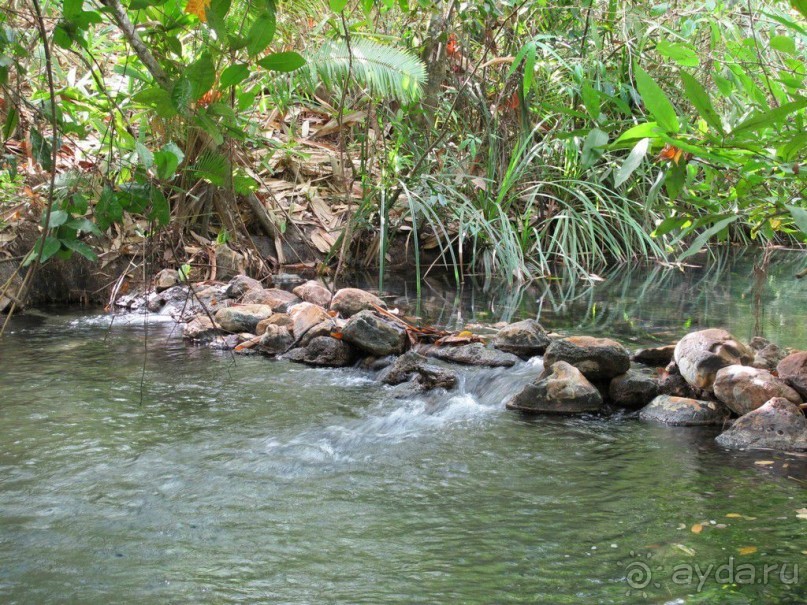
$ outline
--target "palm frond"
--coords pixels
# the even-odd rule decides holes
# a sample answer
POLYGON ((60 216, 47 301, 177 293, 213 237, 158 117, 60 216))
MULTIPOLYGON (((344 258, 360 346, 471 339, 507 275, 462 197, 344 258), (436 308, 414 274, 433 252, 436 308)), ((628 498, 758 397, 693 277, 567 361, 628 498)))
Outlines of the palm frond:
POLYGON ((315 82, 319 81, 329 87, 343 85, 349 70, 352 79, 371 94, 407 103, 417 100, 420 96, 426 80, 426 69, 424 64, 410 52, 389 46, 368 39, 356 38, 350 42, 350 51, 345 41, 334 41, 325 43, 319 50, 307 57, 310 73, 315 82))

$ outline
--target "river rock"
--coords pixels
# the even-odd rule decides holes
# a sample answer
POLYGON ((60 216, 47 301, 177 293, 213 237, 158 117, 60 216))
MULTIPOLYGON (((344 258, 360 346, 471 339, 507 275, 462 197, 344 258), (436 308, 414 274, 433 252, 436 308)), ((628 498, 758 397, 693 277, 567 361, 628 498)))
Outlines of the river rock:
POLYGON ((289 329, 286 327, 274 324, 268 324, 262 336, 258 346, 261 352, 270 355, 279 355, 284 353, 292 346, 294 339, 289 329))
POLYGON ((771 371, 775 371, 779 362, 787 356, 787 352, 779 348, 777 345, 770 343, 761 349, 756 351, 754 359, 750 366, 757 368, 771 371))
POLYGON ((732 411, 741 416, 759 407, 769 400, 775 397, 782 397, 796 404, 802 402, 799 394, 781 380, 775 377, 768 371, 747 366, 731 365, 720 369, 716 374, 713 388, 715 396, 729 407, 732 411))
POLYGON ((336 324, 334 319, 330 318, 317 324, 302 333, 299 339, 298 344, 301 346, 305 346, 314 338, 322 336, 326 336, 331 337, 335 332, 339 332, 340 328, 336 324))
POLYGON ((675 347, 676 345, 673 344, 665 346, 639 349, 632 354, 632 361, 655 367, 663 367, 670 363, 673 359, 675 347))
POLYGON ((401 384, 412 380, 419 390, 430 390, 436 388, 443 388, 447 390, 453 388, 457 382, 457 373, 427 362, 427 358, 413 351, 409 351, 398 357, 395 361, 380 372, 378 378, 383 384, 396 385, 401 384))
POLYGON ((644 421, 657 422, 674 426, 688 426, 721 425, 729 419, 729 411, 721 402, 702 401, 694 399, 664 395, 659 395, 640 411, 639 418, 644 421))
POLYGON ((288 359, 316 366, 337 367, 349 366, 353 363, 354 351, 348 343, 328 336, 319 336, 311 340, 305 348, 294 349, 287 354, 288 359))
POLYGON ((355 288, 344 288, 339 290, 334 294, 330 304, 330 309, 336 311, 345 318, 349 318, 363 310, 372 310, 374 305, 379 307, 386 308, 386 304, 378 297, 368 292, 355 288))
POLYGON ((728 332, 722 329, 708 329, 688 334, 680 340, 675 349, 674 358, 681 374, 689 384, 702 389, 711 390, 717 371, 724 367, 731 365, 746 365, 752 362, 754 358, 754 352, 747 346, 736 339, 728 332))
POLYGON ((807 402, 807 351, 798 351, 789 355, 779 362, 777 366, 777 372, 780 378, 800 394, 803 399, 807 402))
POLYGON ((288 313, 293 322, 293 330, 294 338, 298 341, 315 326, 327 321, 330 322, 331 318, 323 308, 315 304, 303 302, 295 305, 289 308, 288 313))
POLYGON ((176 270, 166 268, 157 273, 154 279, 154 283, 155 291, 159 293, 180 284, 179 275, 176 270))
POLYGON ((432 357, 446 361, 466 365, 496 367, 510 367, 521 361, 519 357, 512 354, 486 347, 483 343, 472 343, 467 345, 453 346, 422 345, 417 348, 418 352, 428 357, 432 357))
POLYGON ((243 255, 233 250, 225 244, 216 245, 214 250, 216 265, 216 277, 220 280, 225 281, 244 273, 246 263, 243 255))
POLYGON ((610 339, 585 336, 574 336, 553 341, 546 351, 544 358, 545 365, 550 366, 559 361, 564 361, 578 368, 587 379, 597 381, 609 380, 628 371, 630 367, 630 355, 628 350, 616 341, 610 339))
POLYGON ((612 403, 619 406, 635 409, 645 406, 658 395, 658 383, 654 377, 636 370, 629 371, 613 378, 609 386, 609 397, 612 403))
POLYGON ((198 343, 210 343, 217 337, 220 331, 218 326, 205 314, 199 314, 183 325, 183 338, 191 342, 198 343))
POLYGON ((256 333, 258 322, 272 315, 272 309, 270 306, 261 304, 244 304, 225 308, 218 310, 215 315, 216 322, 225 330, 231 332, 245 332, 256 333))
POLYGON ((248 290, 264 290, 261 282, 245 275, 238 275, 231 279, 225 290, 225 295, 229 298, 237 299, 245 294, 248 290))
POLYGON ((330 305, 332 297, 331 292, 322 284, 314 280, 310 280, 294 288, 293 293, 301 299, 306 302, 312 303, 320 306, 326 308, 330 305))
POLYGON ((265 333, 266 329, 269 325, 275 325, 285 327, 291 331, 293 327, 293 320, 288 314, 282 313, 273 313, 270 317, 263 319, 257 324, 256 331, 257 336, 265 333))
POLYGON ((285 313, 292 306, 301 302, 297 296, 290 292, 275 288, 270 289, 248 290, 241 299, 241 303, 252 304, 261 304, 268 305, 275 311, 285 313))
POLYGON ((545 330, 537 320, 524 320, 506 326, 499 330, 493 342, 495 348, 518 356, 525 359, 544 353, 550 343, 550 339, 545 330))
POLYGON ((400 327, 382 319, 372 311, 362 310, 350 317, 342 330, 344 340, 362 350, 372 354, 380 356, 403 353, 407 347, 408 341, 406 332, 400 327))
POLYGON ((728 448, 769 449, 792 451, 807 451, 807 420, 797 405, 783 398, 772 398, 761 406, 738 419, 731 427, 716 438, 717 443, 728 448))
POLYGON ((563 361, 557 361, 532 382, 528 384, 505 405, 508 409, 533 413, 556 414, 572 414, 598 411, 603 404, 603 400, 599 392, 575 366, 563 361))

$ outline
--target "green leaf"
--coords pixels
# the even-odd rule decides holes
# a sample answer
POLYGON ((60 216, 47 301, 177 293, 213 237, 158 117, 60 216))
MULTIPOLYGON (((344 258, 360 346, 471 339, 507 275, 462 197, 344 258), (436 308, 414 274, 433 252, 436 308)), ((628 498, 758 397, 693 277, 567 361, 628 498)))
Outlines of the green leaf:
POLYGON ((707 243, 710 238, 724 229, 730 224, 739 219, 739 215, 734 215, 723 219, 714 224, 713 226, 699 234, 690 247, 677 258, 681 261, 699 252, 703 246, 707 243))
POLYGON ((347 5, 347 0, 329 0, 329 4, 332 11, 336 13, 341 13, 347 5))
POLYGON ((188 78, 183 76, 175 82, 171 92, 171 101, 174 108, 181 114, 187 113, 191 102, 193 99, 193 87, 188 78))
POLYGON ((794 39, 788 36, 780 35, 770 37, 770 45, 773 49, 793 55, 796 55, 796 44, 794 39))
POLYGON ((641 164, 646 155, 650 141, 649 137, 641 140, 636 144, 615 175, 614 182, 615 187, 621 186, 641 164))
POLYGON ((91 247, 82 241, 75 239, 69 239, 65 238, 60 240, 65 247, 77 253, 91 261, 95 261, 99 258, 91 247))
POLYGON ((710 126, 722 134, 724 133, 721 120, 714 108, 710 98, 703 86, 691 75, 685 71, 681 71, 680 75, 683 85, 685 94, 700 115, 706 122, 710 126))
POLYGON ((88 219, 83 217, 74 218, 67 222, 65 226, 73 229, 98 236, 102 235, 102 233, 98 227, 94 223, 88 219))
POLYGON ((680 217, 667 217, 660 223, 652 233, 652 237, 660 237, 675 229, 679 228, 689 219, 680 217))
POLYGON ((253 56, 258 54, 265 50, 269 45, 274 37, 276 28, 276 19, 274 13, 268 12, 263 12, 255 21, 249 31, 247 38, 247 50, 249 55, 253 56))
POLYGON ((785 204, 785 206, 790 213, 794 221, 799 229, 803 234, 807 235, 807 209, 793 205, 785 204))
POLYGON ((807 106, 807 99, 800 99, 765 112, 755 114, 750 117, 737 126, 732 131, 733 135, 749 133, 768 127, 772 126, 783 120, 792 113, 801 109, 807 106))
POLYGON ((699 59, 697 53, 691 48, 683 44, 660 41, 657 46, 657 49, 660 54, 673 60, 682 66, 689 67, 697 67, 699 64, 699 59))
POLYGON ((65 211, 61 210, 52 210, 49 217, 47 228, 50 229, 54 229, 59 227, 63 225, 67 222, 69 218, 69 214, 65 211))
POLYGON ((196 61, 186 68, 184 73, 191 86, 191 96, 193 100, 197 100, 202 97, 205 93, 211 89, 215 81, 216 71, 210 52, 203 52, 196 61))
POLYGON ((154 161, 157 171, 158 178, 166 180, 172 177, 175 173, 178 166, 184 158, 184 154, 175 143, 169 142, 159 151, 154 154, 154 161))
POLYGON ((602 154, 603 148, 608 142, 608 134, 597 128, 595 128, 590 131, 585 140, 582 151, 582 162, 584 166, 589 166, 595 162, 602 154))
POLYGON ((647 122, 633 127, 624 132, 614 143, 614 145, 628 141, 645 138, 656 138, 660 133, 659 125, 655 122, 647 122))
POLYGON ((140 142, 135 142, 135 148, 141 163, 146 170, 149 170, 152 166, 154 162, 154 157, 153 153, 140 142))
POLYGON ((799 12, 800 12, 803 17, 807 18, 807 0, 790 0, 790 3, 793 8, 799 12))
POLYGON ((26 257, 23 262, 23 266, 27 266, 29 265, 38 259, 43 263, 56 254, 61 248, 61 244, 60 240, 52 236, 46 236, 48 237, 38 239, 30 253, 26 257))
POLYGON ((224 140, 223 136, 215 121, 213 121, 205 112, 201 112, 194 117, 194 122, 206 133, 210 136, 215 145, 217 146, 222 144, 224 140))
POLYGON ((601 112, 601 100, 600 93, 586 82, 584 82, 581 88, 581 95, 584 106, 592 119, 596 121, 599 117, 601 112))
POLYGON ((667 172, 665 176, 664 183, 669 200, 672 201, 676 200, 685 186, 686 179, 685 164, 680 164, 678 165, 673 165, 667 172))
POLYGON ((306 64, 305 59, 299 54, 293 51, 270 54, 266 57, 258 61, 258 64, 266 69, 281 72, 290 72, 300 68, 306 64))
POLYGON ((148 219, 157 221, 162 226, 167 225, 170 221, 170 206, 168 200, 159 188, 151 186, 150 191, 151 209, 148 215, 148 219))
POLYGON ((177 111, 174 105, 171 93, 159 87, 149 87, 135 94, 132 98, 137 103, 153 108, 160 117, 167 119, 177 115, 177 111))
POLYGON ((2 135, 4 141, 10 138, 15 132, 19 122, 19 114, 15 106, 11 106, 8 110, 5 121, 3 126, 2 135))
POLYGON ((655 119, 658 125, 667 132, 677 133, 680 128, 679 122, 674 107, 665 94, 655 81, 640 67, 636 65, 635 72, 635 77, 638 91, 648 111, 655 119))
POLYGON ((523 83, 522 81, 523 92, 525 99, 531 87, 534 78, 536 57, 536 45, 530 45, 525 57, 523 83))
POLYGON ((238 84, 250 76, 250 71, 247 65, 242 63, 238 63, 229 66, 224 69, 220 77, 219 86, 223 89, 238 84))
POLYGON ((52 147, 49 139, 47 139, 35 128, 31 128, 30 133, 31 150, 32 156, 36 162, 40 164, 44 170, 50 171, 53 167, 52 162, 52 147))

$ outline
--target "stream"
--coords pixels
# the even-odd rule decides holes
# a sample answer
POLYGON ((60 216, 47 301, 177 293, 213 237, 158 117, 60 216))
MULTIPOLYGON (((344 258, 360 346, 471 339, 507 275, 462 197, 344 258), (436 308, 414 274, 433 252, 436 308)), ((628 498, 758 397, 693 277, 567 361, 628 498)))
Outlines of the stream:
MULTIPOLYGON (((807 603, 807 521, 796 512, 807 508, 807 457, 769 452, 728 452, 714 444, 715 429, 669 428, 640 423, 634 414, 571 418, 527 417, 504 409, 506 399, 542 370, 540 357, 508 369, 463 368, 458 389, 447 393, 398 400, 366 370, 310 368, 292 363, 186 346, 176 325, 138 316, 113 317, 91 309, 40 309, 15 318, 0 345, 0 598, 3 603, 345 603, 807 603)), ((672 342, 691 329, 723 326, 745 341, 759 334, 782 346, 807 347, 807 281, 793 278, 807 263, 804 253, 779 253, 764 274, 754 273, 755 256, 711 260, 705 267, 684 272, 656 267, 627 267, 587 282, 552 280, 522 290, 470 281, 458 289, 451 277, 427 278, 418 297, 411 276, 385 280, 388 301, 446 328, 538 317, 548 330, 615 337, 630 347, 672 342)))

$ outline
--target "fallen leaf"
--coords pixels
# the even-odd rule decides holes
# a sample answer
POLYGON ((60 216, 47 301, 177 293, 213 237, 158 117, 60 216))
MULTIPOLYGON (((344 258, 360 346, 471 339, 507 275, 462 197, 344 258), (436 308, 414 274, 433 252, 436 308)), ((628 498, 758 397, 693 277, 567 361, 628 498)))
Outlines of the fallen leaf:
POLYGON ((754 462, 755 465, 766 466, 775 464, 774 463, 774 461, 768 460, 759 460, 754 462))
POLYGON ((694 524, 691 528, 691 532, 696 534, 700 534, 701 533, 703 529, 703 525, 701 524, 694 524))
POLYGON ((738 551, 740 555, 746 555, 756 553, 757 551, 758 550, 756 546, 745 546, 747 547, 742 547, 738 548, 738 551))
POLYGON ((743 518, 743 515, 736 513, 729 513, 725 515, 728 518, 743 518))
POLYGON ((682 544, 676 544, 673 544, 673 546, 690 556, 695 556, 697 552, 693 549, 682 544))
POLYGON ((807 520, 807 508, 804 508, 796 510, 797 515, 796 513, 797 518, 804 520, 807 520))

